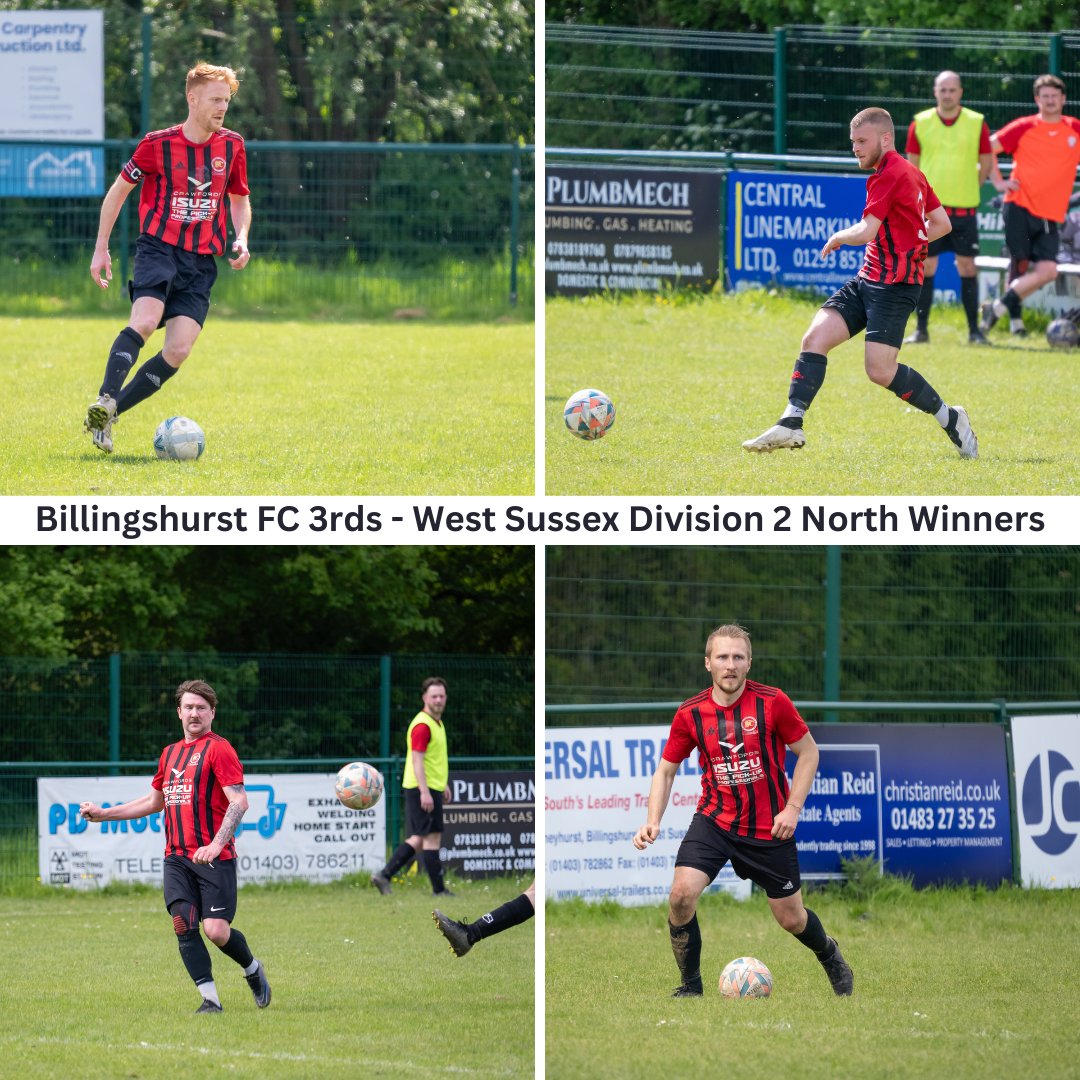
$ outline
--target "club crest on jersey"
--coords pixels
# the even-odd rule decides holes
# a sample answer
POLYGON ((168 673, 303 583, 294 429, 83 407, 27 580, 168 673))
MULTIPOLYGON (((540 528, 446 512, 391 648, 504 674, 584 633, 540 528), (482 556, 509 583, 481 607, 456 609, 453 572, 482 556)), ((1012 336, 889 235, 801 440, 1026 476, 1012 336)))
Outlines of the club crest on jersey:
POLYGON ((225 172, 226 164, 225 159, 220 157, 214 157, 211 162, 212 171, 216 174, 221 174, 225 172))
POLYGON ((755 733, 758 729, 757 721, 756 717, 750 716, 742 717, 741 724, 742 730, 746 733, 755 733))
POLYGON ((189 761, 189 765, 196 765, 201 759, 201 753, 196 751, 191 757, 189 761))

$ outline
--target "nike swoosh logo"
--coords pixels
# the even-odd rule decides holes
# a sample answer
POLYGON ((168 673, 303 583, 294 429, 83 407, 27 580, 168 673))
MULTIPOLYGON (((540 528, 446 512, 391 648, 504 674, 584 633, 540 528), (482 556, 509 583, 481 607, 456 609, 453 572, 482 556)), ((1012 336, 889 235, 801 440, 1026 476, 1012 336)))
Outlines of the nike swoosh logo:
POLYGON ((226 909, 223 907, 211 907, 210 910, 212 912, 222 911, 226 909))

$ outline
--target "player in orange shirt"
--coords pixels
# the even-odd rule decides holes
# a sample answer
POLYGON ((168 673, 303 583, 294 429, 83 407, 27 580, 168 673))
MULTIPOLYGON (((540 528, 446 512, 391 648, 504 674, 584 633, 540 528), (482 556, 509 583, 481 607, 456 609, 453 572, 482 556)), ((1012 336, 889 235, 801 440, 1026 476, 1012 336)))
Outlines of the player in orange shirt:
POLYGON ((1057 277, 1057 257, 1060 241, 1059 226, 1065 221, 1080 159, 1080 119, 1064 115, 1065 83, 1055 75, 1042 75, 1034 81, 1034 99, 1039 112, 1010 122, 993 136, 990 146, 995 158, 990 181, 1005 195, 1004 209, 1005 241, 1017 272, 1001 299, 983 302, 980 328, 986 333, 1002 316, 1009 315, 1012 334, 1026 335, 1022 319, 1022 300, 1057 277), (1003 151, 1014 158, 1014 170, 1007 181, 1002 178, 995 157, 1003 151))

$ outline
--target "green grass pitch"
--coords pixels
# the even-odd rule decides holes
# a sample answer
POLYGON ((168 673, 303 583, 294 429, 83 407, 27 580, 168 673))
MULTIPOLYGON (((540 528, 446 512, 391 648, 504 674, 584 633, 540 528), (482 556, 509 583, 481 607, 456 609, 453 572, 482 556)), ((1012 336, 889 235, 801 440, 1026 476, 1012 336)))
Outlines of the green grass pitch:
MULTIPOLYGON (((453 956, 430 916, 434 901, 426 882, 409 882, 382 898, 364 877, 354 884, 241 889, 236 923, 266 967, 273 991, 270 1007, 259 1011, 237 965, 210 946, 223 1014, 194 1015, 200 1000, 180 961, 170 920, 158 889, 96 894, 0 898, 0 973, 8 1006, 0 1012, 0 1074, 24 1078, 152 1078, 174 1073, 189 1077, 324 1078, 328 1076, 530 1078, 534 1075, 534 922, 530 922, 482 942, 463 958, 453 956)), ((452 885, 458 896, 440 904, 451 916, 475 918, 517 895, 522 884, 500 879, 452 885)))
POLYGON ((935 421, 869 381, 864 372, 862 334, 830 353, 827 378, 806 420, 807 446, 801 450, 749 455, 740 445, 776 422, 786 404, 789 378, 802 338, 819 301, 751 292, 698 298, 640 297, 615 301, 599 298, 549 300, 546 306, 546 490, 549 495, 753 495, 776 496, 859 495, 937 497, 967 495, 1074 495, 1080 492, 1080 443, 1066 399, 1080 369, 1080 349, 1051 351, 1040 330, 1014 346, 998 327, 992 334, 993 348, 971 348, 960 308, 936 306, 930 323, 931 345, 903 347, 900 358, 920 371, 949 403, 966 406, 981 444, 978 461, 962 460, 935 421), (617 409, 615 424, 604 438, 590 443, 572 437, 562 423, 562 406, 571 393, 596 386, 612 397, 617 409))
MULTIPOLYGON (((211 318, 188 360, 160 392, 122 417, 115 429, 113 455, 95 450, 82 426, 87 404, 96 397, 109 347, 124 323, 124 315, 112 320, 70 317, 0 318, 6 378, 5 423, 0 426, 0 456, 6 462, 0 494, 88 496, 241 495, 531 495, 534 490, 534 329, 532 323, 301 323, 211 318), (151 443, 159 421, 174 415, 189 415, 206 431, 207 452, 195 463, 158 462, 151 443)), ((160 348, 164 333, 159 331, 142 351, 140 363, 160 348)))
POLYGON ((854 996, 837 999, 815 957, 776 924, 762 895, 741 903, 726 896, 705 897, 699 909, 704 997, 672 1000, 670 993, 679 980, 669 943, 665 905, 623 910, 610 902, 590 909, 580 902, 548 903, 546 915, 546 1080, 644 1080, 648 1078, 788 1072, 805 1080, 848 1078, 911 1080, 947 1076, 956 1080, 1080 1075, 1074 1018, 1080 1005, 1075 890, 936 890, 916 892, 902 885, 891 894, 857 903, 836 894, 808 894, 807 902, 838 941, 855 974, 854 996), (723 964, 741 955, 755 955, 771 969, 775 986, 769 999, 730 1001, 720 997, 717 986, 723 964))

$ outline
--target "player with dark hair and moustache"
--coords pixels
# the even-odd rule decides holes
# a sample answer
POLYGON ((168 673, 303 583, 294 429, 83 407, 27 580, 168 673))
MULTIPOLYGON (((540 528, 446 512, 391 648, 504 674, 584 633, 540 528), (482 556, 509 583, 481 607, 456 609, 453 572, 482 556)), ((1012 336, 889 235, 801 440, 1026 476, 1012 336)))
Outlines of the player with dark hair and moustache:
POLYGON ((752 651, 748 631, 732 623, 715 629, 706 641, 705 662, 712 684, 679 706, 650 787, 646 822, 633 837, 634 846, 642 851, 657 839, 679 765, 697 749, 702 773, 702 795, 678 852, 669 900, 670 943, 682 978, 672 997, 702 996, 700 964, 702 940, 696 912, 699 897, 729 860, 737 875, 763 888, 776 921, 816 955, 838 997, 853 994, 853 974, 833 938, 827 935, 817 915, 803 904, 798 856, 794 835, 800 814, 816 774, 819 757, 816 742, 788 696, 780 689, 748 680, 752 651), (784 768, 786 747, 798 756, 790 788, 784 768))
POLYGON ((241 271, 249 261, 248 239, 251 217, 244 139, 223 126, 224 116, 240 84, 233 69, 202 62, 187 72, 186 93, 189 111, 186 122, 144 136, 104 198, 90 271, 92 279, 105 290, 113 278, 108 239, 128 195, 141 183, 138 237, 129 291, 132 302, 130 319, 111 347, 98 397, 88 406, 84 426, 98 449, 111 454, 113 447, 112 429, 118 417, 162 388, 189 355, 203 327, 210 305, 210 292, 218 274, 214 257, 226 252, 226 208, 228 204, 234 232, 232 268, 241 271), (144 345, 159 326, 166 328, 162 349, 143 364, 133 378, 124 385, 144 345))
POLYGON ((130 802, 104 808, 88 801, 80 804, 80 814, 90 822, 128 820, 162 812, 165 836, 164 903, 172 918, 182 960, 202 998, 197 1013, 219 1013, 223 1011, 213 978, 211 958, 199 931, 200 920, 206 937, 241 968, 259 1009, 267 1007, 272 993, 262 962, 254 958, 244 935, 232 926, 237 904, 235 834, 248 807, 243 780, 243 768, 230 742, 211 731, 218 699, 212 687, 200 680, 189 680, 177 687, 175 699, 185 738, 164 748, 149 794, 130 802))
POLYGON ((789 382, 788 405, 776 425, 741 445, 750 452, 771 452, 778 449, 797 449, 806 445, 803 420, 825 378, 828 352, 865 329, 864 367, 869 378, 915 408, 935 417, 963 458, 977 458, 979 444, 963 406, 949 407, 918 370, 897 362, 907 322, 921 295, 924 263, 930 243, 951 232, 950 218, 922 173, 894 150, 894 125, 887 110, 870 107, 856 114, 849 125, 852 150, 862 170, 873 171, 867 182, 866 202, 860 222, 832 234, 819 254, 822 260, 843 245, 867 246, 860 273, 833 294, 817 312, 802 339, 801 350, 789 382))

